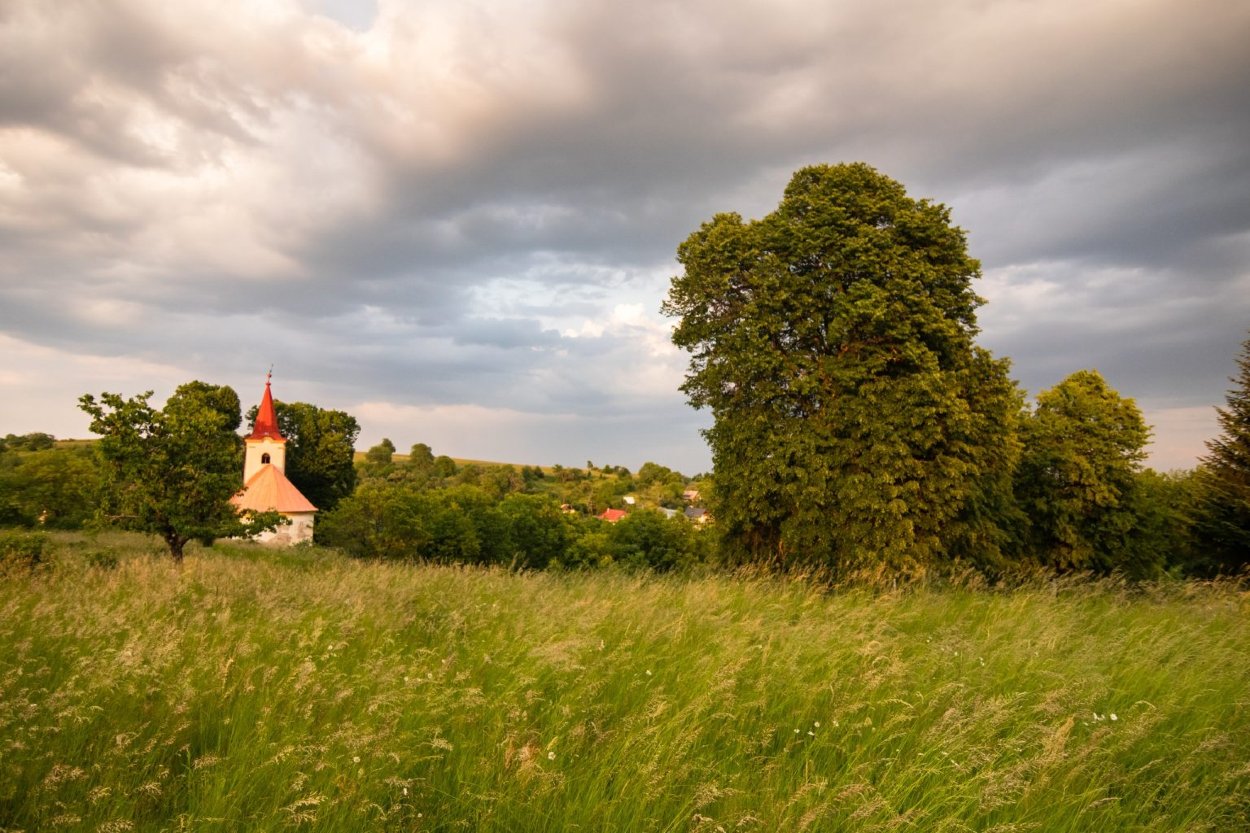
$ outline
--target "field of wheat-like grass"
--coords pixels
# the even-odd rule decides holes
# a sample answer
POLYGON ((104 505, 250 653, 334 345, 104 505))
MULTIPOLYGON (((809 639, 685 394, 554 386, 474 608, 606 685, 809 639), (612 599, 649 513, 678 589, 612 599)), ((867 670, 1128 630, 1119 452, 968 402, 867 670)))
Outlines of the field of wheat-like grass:
POLYGON ((239 545, 192 551, 182 569, 158 557, 122 553, 118 566, 68 540, 49 569, 0 577, 0 831, 422 830, 551 831, 1222 831, 1250 829, 1250 597, 1233 587, 1177 585, 1140 590, 1075 584, 1016 590, 821 591, 799 582, 724 577, 660 578, 609 573, 551 574, 361 563, 314 551, 277 555, 239 545))

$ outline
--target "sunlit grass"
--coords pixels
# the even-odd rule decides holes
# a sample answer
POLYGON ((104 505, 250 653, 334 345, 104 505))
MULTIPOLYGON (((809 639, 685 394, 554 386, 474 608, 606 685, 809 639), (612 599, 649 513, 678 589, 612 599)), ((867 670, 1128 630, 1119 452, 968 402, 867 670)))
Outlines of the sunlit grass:
POLYGON ((280 555, 242 545, 190 552, 183 569, 147 551, 123 555, 115 569, 88 566, 90 552, 127 547, 119 540, 63 543, 51 569, 0 581, 0 828, 11 830, 390 830, 599 831, 672 830, 1233 830, 1250 828, 1250 600, 1234 588, 1182 585, 1135 593, 1109 586, 1047 586, 1017 591, 820 592, 800 583, 710 577, 665 579, 601 573, 562 575, 358 563, 310 549, 280 555))

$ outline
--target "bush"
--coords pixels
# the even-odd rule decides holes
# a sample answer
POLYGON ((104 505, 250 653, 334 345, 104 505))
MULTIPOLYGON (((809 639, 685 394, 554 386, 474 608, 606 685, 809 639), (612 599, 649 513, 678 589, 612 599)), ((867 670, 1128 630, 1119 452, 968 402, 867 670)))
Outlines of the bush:
POLYGON ((43 534, 18 531, 0 531, 0 572, 7 572, 20 569, 33 570, 44 562, 44 556, 48 543, 47 537, 43 534))

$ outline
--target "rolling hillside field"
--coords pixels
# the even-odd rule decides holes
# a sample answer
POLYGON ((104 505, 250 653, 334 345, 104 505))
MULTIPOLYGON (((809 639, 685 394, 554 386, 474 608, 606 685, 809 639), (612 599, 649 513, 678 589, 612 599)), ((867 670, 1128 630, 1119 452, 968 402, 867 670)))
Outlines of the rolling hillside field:
POLYGON ((610 572, 563 574, 365 563, 316 549, 277 553, 242 544, 190 550, 181 570, 141 538, 65 536, 44 568, 0 576, 0 831, 842 831, 1225 831, 1250 829, 1250 596, 1233 586, 1178 584, 1139 588, 1071 583, 1012 590, 919 589, 886 593, 816 588, 797 581, 722 576, 657 577, 610 572))

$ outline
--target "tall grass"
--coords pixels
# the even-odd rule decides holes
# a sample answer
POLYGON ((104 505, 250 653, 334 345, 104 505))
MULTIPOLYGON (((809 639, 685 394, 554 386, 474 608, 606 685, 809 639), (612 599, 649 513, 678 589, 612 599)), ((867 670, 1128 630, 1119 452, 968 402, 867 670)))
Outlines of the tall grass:
POLYGON ((1250 598, 1232 588, 1180 585, 1137 594, 1109 586, 1044 587, 1017 591, 821 592, 801 583, 715 577, 662 579, 614 574, 530 574, 351 562, 315 550, 281 555, 239 546, 190 553, 182 569, 157 557, 88 558, 96 545, 63 546, 53 568, 0 579, 0 829, 110 831, 344 830, 635 831, 914 830, 919 831, 1250 830, 1250 598))

